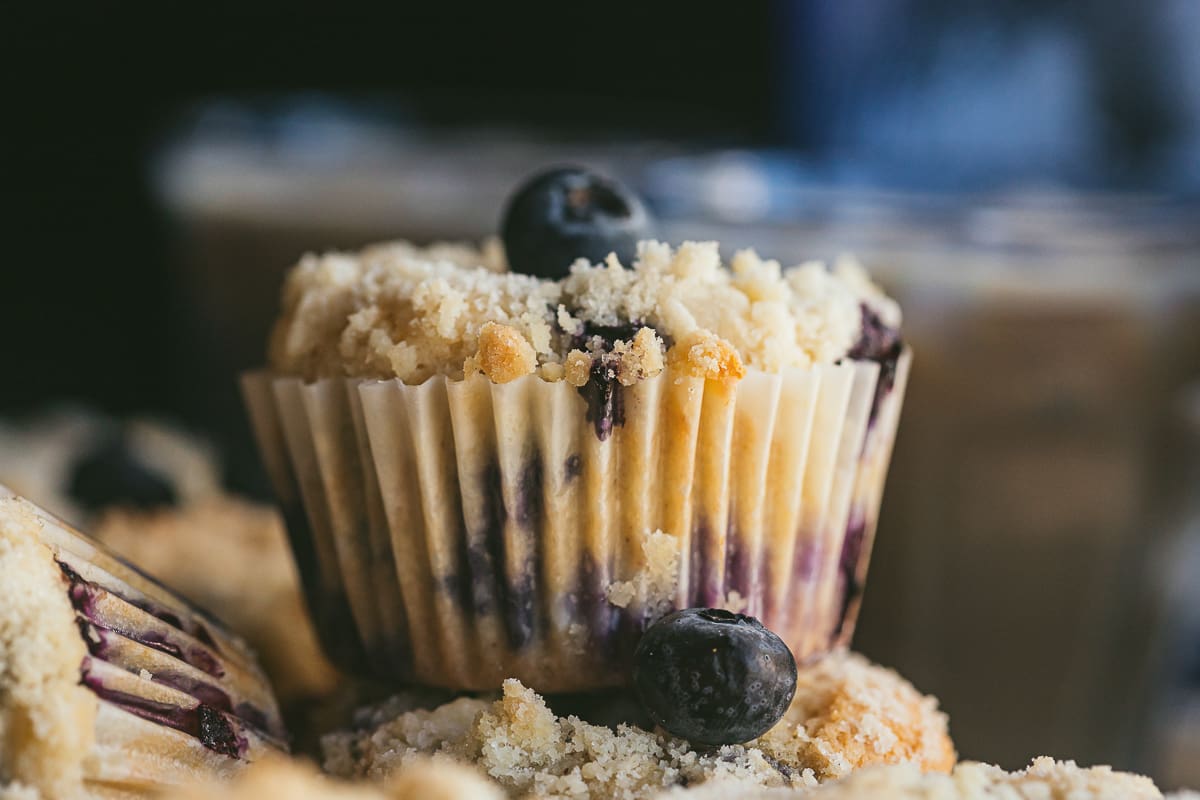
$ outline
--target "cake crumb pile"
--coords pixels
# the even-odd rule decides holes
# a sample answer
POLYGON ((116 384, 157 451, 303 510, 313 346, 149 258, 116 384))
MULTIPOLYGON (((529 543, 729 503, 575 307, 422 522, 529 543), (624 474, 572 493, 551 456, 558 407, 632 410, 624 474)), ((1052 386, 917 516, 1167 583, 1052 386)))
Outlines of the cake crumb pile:
POLYGON ((515 680, 507 681, 499 699, 462 697, 431 709, 415 708, 413 696, 399 698, 363 717, 361 729, 329 735, 324 741, 326 770, 343 778, 385 781, 416 759, 437 755, 471 765, 498 783, 512 797, 609 798, 627 800, 653 797, 670 787, 691 787, 714 781, 748 787, 800 789, 815 786, 820 778, 837 777, 855 766, 910 761, 925 769, 951 769, 954 757, 944 718, 931 698, 925 698, 895 673, 870 664, 857 655, 834 655, 800 671, 797 696, 789 715, 768 735, 744 745, 698 748, 665 734, 623 724, 613 730, 570 716, 557 716, 541 697, 515 680))
POLYGON ((819 660, 799 671, 799 684, 795 698, 783 720, 757 742, 764 752, 777 759, 801 764, 813 770, 819 779, 838 778, 864 766, 888 762, 913 762, 926 771, 949 771, 957 761, 954 747, 947 733, 948 719, 939 709, 935 698, 923 695, 895 671, 873 664, 859 655, 838 653, 819 660))

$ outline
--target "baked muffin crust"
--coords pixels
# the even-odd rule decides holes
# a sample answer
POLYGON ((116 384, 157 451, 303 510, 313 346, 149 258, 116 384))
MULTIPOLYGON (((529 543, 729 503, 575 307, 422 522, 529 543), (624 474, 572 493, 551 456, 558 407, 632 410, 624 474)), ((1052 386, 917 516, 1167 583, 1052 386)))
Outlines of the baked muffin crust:
POLYGON ((272 336, 269 362, 276 371, 312 379, 332 377, 393 378, 415 384, 437 374, 455 379, 479 371, 500 384, 531 373, 551 381, 565 378, 577 386, 599 359, 624 386, 659 373, 665 363, 687 367, 688 373, 735 380, 748 368, 771 372, 832 362, 847 356, 862 336, 865 307, 893 328, 900 324, 899 308, 868 280, 860 265, 846 258, 831 266, 812 261, 789 270, 748 250, 739 252, 724 266, 716 242, 686 242, 676 248, 654 241, 641 242, 635 262, 625 266, 612 256, 603 264, 576 263, 565 280, 550 281, 508 272, 498 242, 488 241, 479 249, 440 245, 424 249, 402 242, 373 246, 355 254, 306 255, 290 273, 283 292, 283 311, 272 336))

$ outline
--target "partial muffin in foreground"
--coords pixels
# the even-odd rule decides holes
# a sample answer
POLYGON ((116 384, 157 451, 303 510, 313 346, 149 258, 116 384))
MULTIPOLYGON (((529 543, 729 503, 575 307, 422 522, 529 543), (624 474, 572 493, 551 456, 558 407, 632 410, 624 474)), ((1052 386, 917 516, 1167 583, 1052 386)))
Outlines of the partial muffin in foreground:
POLYGON ((148 418, 116 419, 87 408, 61 408, 25 418, 0 420, 0 483, 22 496, 35 499, 41 507, 74 524, 90 524, 96 512, 113 507, 145 509, 187 505, 217 496, 221 490, 220 464, 212 446, 173 425, 148 418))
POLYGON ((433 755, 459 760, 495 780, 513 797, 587 796, 629 800, 652 797, 671 786, 692 786, 711 781, 733 781, 742 788, 763 787, 805 788, 865 765, 911 761, 924 770, 949 770, 956 760, 945 717, 937 710, 935 699, 924 697, 895 673, 870 664, 856 655, 835 655, 800 672, 796 699, 789 715, 770 733, 745 745, 695 748, 685 741, 623 723, 612 729, 553 713, 540 696, 513 680, 506 683, 499 699, 461 698, 431 706, 413 693, 371 712, 364 713, 356 730, 331 735, 325 739, 325 769, 338 776, 383 781, 401 772, 410 761, 433 755))
POLYGON ((159 578, 193 602, 217 615, 234 631, 245 638, 258 655, 283 705, 329 694, 338 683, 338 675, 322 653, 304 603, 282 522, 273 509, 221 494, 177 510, 137 511, 114 508, 102 515, 95 531, 96 538, 159 578))
POLYGON ((663 244, 646 240, 630 264, 577 262, 560 281, 509 272, 499 248, 376 246, 357 253, 305 257, 287 279, 268 370, 245 377, 247 404, 301 563, 313 564, 306 580, 326 643, 349 668, 458 689, 493 689, 512 676, 541 691, 568 691, 622 684, 636 639, 649 621, 674 607, 720 607, 757 616, 802 659, 846 642, 853 627, 908 366, 896 308, 853 262, 803 264, 788 270, 747 250, 723 265, 716 243, 663 244))
POLYGON ((0 488, 0 784, 26 788, 52 800, 81 796, 136 796, 201 778, 229 776, 267 752, 286 750, 286 733, 273 695, 251 652, 221 625, 48 513, 0 488))

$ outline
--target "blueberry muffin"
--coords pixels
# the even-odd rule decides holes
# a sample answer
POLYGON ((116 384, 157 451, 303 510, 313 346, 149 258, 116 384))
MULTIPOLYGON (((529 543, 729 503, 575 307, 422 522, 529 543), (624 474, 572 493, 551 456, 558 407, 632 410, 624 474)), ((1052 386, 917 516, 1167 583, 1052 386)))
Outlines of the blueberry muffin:
MULTIPOLYGON (((922 771, 949 771, 956 761, 945 715, 938 711, 935 699, 923 696, 899 675, 850 654, 835 654, 799 671, 795 700, 785 718, 765 736, 744 745, 701 746, 637 725, 606 720, 612 728, 552 710, 544 698, 514 680, 506 682, 498 698, 462 697, 447 701, 428 691, 408 691, 380 707, 362 712, 353 730, 329 735, 324 742, 326 770, 337 776, 383 782, 402 772, 410 762, 433 756, 456 759, 497 781, 511 797, 589 797, 628 800, 654 797, 672 787, 718 784, 726 791, 748 791, 774 787, 801 790, 871 764, 910 763, 922 771)), ((619 698, 604 693, 591 709, 620 706, 619 698)))
POLYGON ((286 749, 286 736, 272 692, 247 648, 215 621, 57 519, 0 487, 0 785, 54 799, 81 796, 135 796, 200 777, 231 775, 262 754, 286 749))
POLYGON ((623 188, 584 171, 564 169, 537 178, 516 195, 504 220, 505 245, 416 247, 404 242, 304 258, 288 276, 266 370, 246 376, 243 388, 261 450, 275 485, 324 643, 347 669, 456 689, 493 689, 512 676, 541 691, 570 691, 625 683, 632 650, 647 623, 673 608, 718 607, 753 615, 781 634, 799 660, 845 643, 852 632, 909 361, 898 332, 899 311, 851 260, 783 267, 746 250, 723 263, 717 243, 685 242, 676 247, 652 239, 641 204, 623 188))
POLYGON ((220 466, 213 447, 172 425, 146 418, 119 420, 82 408, 64 408, 24 419, 0 421, 0 482, 22 496, 36 498, 41 507, 75 524, 90 523, 97 512, 115 507, 145 510, 189 505, 220 495, 220 466))

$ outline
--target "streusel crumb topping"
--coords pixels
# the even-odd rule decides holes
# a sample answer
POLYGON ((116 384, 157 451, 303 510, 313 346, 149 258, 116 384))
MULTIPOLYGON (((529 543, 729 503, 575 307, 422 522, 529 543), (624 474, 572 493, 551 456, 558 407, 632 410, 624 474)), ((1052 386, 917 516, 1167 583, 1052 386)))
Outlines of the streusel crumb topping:
POLYGON ((830 266, 814 261, 787 270, 749 250, 739 252, 724 266, 716 242, 686 242, 676 248, 657 241, 643 241, 632 264, 621 264, 614 255, 601 265, 578 261, 564 280, 554 281, 508 272, 499 243, 491 240, 478 249, 441 245, 423 249, 404 242, 373 246, 354 254, 307 255, 290 273, 283 292, 283 311, 272 336, 269 361, 275 370, 312 379, 330 377, 398 378, 412 384, 440 374, 455 379, 479 371, 500 384, 533 373, 547 380, 585 384, 597 359, 625 386, 658 374, 667 364, 710 379, 738 379, 747 368, 768 371, 830 363, 847 356, 863 333, 863 309, 867 307, 892 328, 900 325, 898 306, 873 285, 858 264, 845 258, 830 266))

